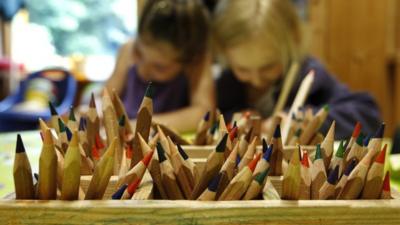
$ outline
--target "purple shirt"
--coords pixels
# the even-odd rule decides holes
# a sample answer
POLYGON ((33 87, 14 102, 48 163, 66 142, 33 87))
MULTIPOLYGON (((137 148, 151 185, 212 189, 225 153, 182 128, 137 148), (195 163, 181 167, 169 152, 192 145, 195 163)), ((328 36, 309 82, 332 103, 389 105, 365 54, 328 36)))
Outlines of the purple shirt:
MULTIPOLYGON (((315 72, 315 78, 305 105, 311 107, 316 111, 326 104, 329 104, 330 110, 328 117, 321 129, 322 133, 326 133, 332 121, 336 119, 336 138, 339 139, 350 137, 355 124, 359 120, 363 126, 362 131, 368 134, 373 134, 379 126, 381 122, 380 114, 377 106, 373 98, 367 93, 352 92, 344 85, 332 76, 328 72, 316 59, 308 56, 303 63, 299 72, 298 77, 290 94, 285 109, 288 111, 295 97, 301 82, 308 72, 313 68, 315 72)), ((246 100, 247 96, 245 84, 238 81, 231 70, 224 70, 217 82, 217 104, 222 113, 229 118, 233 112, 245 109, 250 107, 246 100)), ((276 85, 278 85, 277 92, 273 94, 276 103, 281 87, 283 81, 278 81, 276 85)))
MULTIPOLYGON (((154 91, 153 100, 153 113, 162 113, 176 110, 185 107, 189 105, 189 85, 187 78, 182 74, 180 74, 168 82, 153 82, 154 91)), ((139 109, 141 103, 149 81, 142 80, 138 75, 137 68, 138 67, 134 66, 129 69, 124 91, 122 99, 127 111, 129 118, 136 118, 138 109, 139 109)))

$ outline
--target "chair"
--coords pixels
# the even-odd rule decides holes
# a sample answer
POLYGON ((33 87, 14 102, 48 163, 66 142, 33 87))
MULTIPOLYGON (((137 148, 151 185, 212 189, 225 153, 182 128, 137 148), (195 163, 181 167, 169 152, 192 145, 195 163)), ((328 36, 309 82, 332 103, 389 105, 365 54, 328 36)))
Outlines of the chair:
POLYGON ((27 79, 21 82, 19 87, 15 92, 15 93, 9 96, 0 102, 0 132, 16 131, 21 130, 32 130, 38 128, 38 117, 47 120, 51 117, 49 109, 44 109, 40 111, 31 112, 29 111, 16 111, 13 107, 25 101, 25 96, 28 86, 33 79, 40 78, 44 78, 51 81, 57 91, 55 96, 56 100, 53 104, 54 104, 58 113, 61 114, 68 112, 69 108, 73 104, 77 90, 77 82, 71 73, 63 69, 57 68, 50 68, 30 74, 27 79))

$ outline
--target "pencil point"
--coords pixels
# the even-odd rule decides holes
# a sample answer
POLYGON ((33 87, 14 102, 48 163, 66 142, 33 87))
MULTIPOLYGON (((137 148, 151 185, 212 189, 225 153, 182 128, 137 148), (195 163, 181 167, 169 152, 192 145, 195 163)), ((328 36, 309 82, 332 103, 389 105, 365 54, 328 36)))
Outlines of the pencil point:
POLYGON ((152 159, 153 153, 155 151, 150 151, 152 152, 147 153, 142 160, 142 161, 146 167, 148 166, 151 159, 152 159))
POLYGON ((356 165, 357 164, 357 160, 355 159, 353 159, 347 167, 344 172, 345 177, 346 176, 349 176, 352 171, 356 165))
POLYGON ((273 144, 272 144, 268 147, 267 145, 267 148, 263 155, 263 157, 267 162, 271 162, 270 161, 272 154, 273 148, 273 144))
POLYGON ((318 144, 317 143, 316 150, 314 161, 320 159, 324 158, 322 157, 321 146, 322 145, 318 144))
POLYGON ((275 129, 273 137, 276 138, 281 138, 281 133, 280 124, 277 124, 276 128, 275 129))
POLYGON ((254 170, 261 156, 261 154, 257 154, 257 155, 253 160, 249 162, 248 166, 251 171, 254 172, 254 170))
POLYGON ((343 142, 343 140, 341 140, 339 146, 335 155, 335 156, 339 158, 343 158, 344 156, 345 150, 343 142))
POLYGON ((127 184, 123 184, 112 196, 112 199, 115 200, 121 199, 122 196, 128 186, 127 184))
POLYGON ((99 134, 97 133, 95 137, 95 144, 97 149, 103 149, 105 146, 99 134))
POLYGON ((270 168, 267 169, 260 173, 254 178, 259 184, 260 185, 262 185, 269 172, 270 168))
POLYGON ((227 138, 228 138, 228 134, 226 133, 223 137, 219 143, 216 148, 216 152, 224 152, 226 148, 227 138))
POLYGON ((65 129, 68 141, 71 141, 72 135, 72 133, 70 129, 66 126, 65 125, 65 129))
POLYGON ((189 157, 188 156, 181 146, 182 145, 177 144, 178 151, 184 160, 187 160, 189 157))
POLYGON ((208 186, 208 190, 212 191, 213 192, 217 192, 217 188, 218 188, 221 176, 221 173, 218 173, 211 181, 208 186))
POLYGON ((291 159, 289 163, 293 165, 298 165, 300 163, 300 159, 301 151, 300 146, 299 144, 297 150, 293 151, 293 153, 291 159))
POLYGON ((38 173, 34 173, 34 177, 37 182, 39 181, 39 174, 38 173))
POLYGON ((328 183, 332 185, 335 185, 338 178, 339 165, 337 165, 333 171, 331 171, 327 180, 328 183))
POLYGON ((309 168, 309 162, 308 153, 309 152, 305 151, 303 153, 302 161, 301 159, 301 164, 307 168, 309 168))
POLYGON ((92 91, 91 96, 91 97, 89 105, 90 108, 96 108, 95 97, 94 98, 94 94, 92 91))
POLYGON ((123 115, 119 118, 119 122, 118 123, 120 127, 124 127, 125 125, 125 115, 123 115))
POLYGON ((17 137, 16 149, 16 153, 23 153, 25 152, 25 148, 20 134, 18 134, 17 137))
POLYGON ((267 150, 268 148, 268 145, 265 139, 266 138, 262 138, 262 150, 264 154, 267 150))
POLYGON ((251 140, 250 141, 253 132, 253 128, 252 126, 248 132, 247 132, 245 136, 245 140, 249 143, 251 140))
POLYGON ((63 121, 62 122, 61 118, 58 118, 58 122, 59 128, 60 133, 65 132, 65 125, 63 121))
POLYGON ((240 155, 237 155, 236 159, 236 163, 235 161, 236 164, 236 168, 238 166, 241 160, 240 155))
POLYGON ((355 126, 353 131, 352 136, 354 138, 358 137, 361 131, 362 126, 360 122, 358 120, 355 126))
POLYGON ((238 128, 236 125, 235 127, 233 127, 229 133, 229 137, 232 142, 236 137, 237 135, 238 128))
POLYGON ((153 98, 154 92, 154 88, 152 82, 149 82, 145 92, 145 96, 149 98, 153 98))
POLYGON ((97 160, 98 159, 100 158, 100 154, 98 149, 97 149, 96 145, 93 145, 91 153, 92 153, 92 157, 97 160))
POLYGON ((375 161, 376 162, 382 164, 386 163, 385 162, 386 152, 387 148, 387 144, 385 144, 383 148, 380 152, 375 161))
POLYGON ((219 125, 219 123, 215 122, 210 129, 210 134, 213 135, 214 135, 217 130, 217 129, 219 125))
POLYGON ((356 142, 359 146, 363 146, 363 141, 365 136, 364 136, 361 132, 356 140, 356 142))
POLYGON ((207 111, 203 118, 204 121, 208 121, 210 117, 210 111, 207 111))
POLYGON ((371 138, 371 135, 367 135, 367 137, 366 135, 363 141, 363 146, 368 146, 369 143, 371 138))
POLYGON ((327 104, 323 106, 323 109, 328 112, 330 110, 330 106, 327 104))
POLYGON ((165 153, 163 152, 165 152, 160 142, 157 142, 157 147, 156 145, 158 157, 159 158, 159 162, 161 163, 166 160, 165 153))
POLYGON ((385 175, 383 183, 382 190, 385 191, 389 192, 390 190, 390 173, 388 170, 385 175))
POLYGON ((52 135, 51 132, 50 128, 48 128, 44 130, 42 134, 43 142, 44 144, 48 145, 52 145, 53 143, 52 135))
POLYGON ((79 126, 79 131, 85 131, 86 129, 86 118, 82 116, 80 119, 79 126))
POLYGON ((76 121, 76 118, 74 112, 73 106, 70 107, 69 120, 72 121, 76 121))
POLYGON ((385 127, 385 123, 382 123, 376 132, 374 136, 374 138, 383 138, 385 127))
POLYGON ((58 116, 58 114, 53 104, 49 101, 49 108, 52 116, 58 116))

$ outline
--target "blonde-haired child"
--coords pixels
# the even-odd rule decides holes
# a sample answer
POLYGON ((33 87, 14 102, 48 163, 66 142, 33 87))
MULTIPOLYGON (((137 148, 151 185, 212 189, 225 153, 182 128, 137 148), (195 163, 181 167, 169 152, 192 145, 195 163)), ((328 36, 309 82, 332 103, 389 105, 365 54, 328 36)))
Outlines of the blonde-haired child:
POLYGON ((265 119, 264 125, 268 124, 268 118, 273 114, 274 108, 278 101, 281 91, 286 84, 292 87, 283 109, 287 110, 293 100, 301 81, 310 70, 315 70, 315 79, 306 103, 316 111, 324 105, 329 104, 331 109, 327 120, 322 128, 325 133, 332 120, 336 120, 336 138, 350 136, 354 125, 358 120, 363 124, 364 132, 372 133, 380 125, 380 116, 377 106, 372 97, 365 93, 351 93, 348 88, 337 80, 315 59, 307 54, 304 35, 301 22, 292 3, 288 0, 220 0, 214 13, 213 24, 213 32, 215 41, 219 49, 227 61, 228 68, 222 72, 220 77, 217 81, 217 104, 223 113, 228 116, 233 112, 248 109, 257 110, 265 119), (288 74, 290 70, 294 71, 294 84, 290 85, 288 74))

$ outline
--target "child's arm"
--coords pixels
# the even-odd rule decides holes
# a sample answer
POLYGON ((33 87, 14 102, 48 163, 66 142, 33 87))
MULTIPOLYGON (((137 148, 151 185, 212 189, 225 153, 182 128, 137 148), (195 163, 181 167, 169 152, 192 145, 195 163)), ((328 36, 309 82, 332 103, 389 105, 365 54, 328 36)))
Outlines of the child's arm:
POLYGON ((124 88, 125 82, 128 72, 129 67, 134 63, 133 61, 132 52, 133 44, 133 40, 131 40, 121 46, 121 48, 119 49, 115 65, 113 72, 111 76, 107 81, 105 85, 106 88, 111 91, 111 90, 115 89, 118 94, 121 94, 124 88))
POLYGON ((214 85, 211 73, 211 56, 206 56, 204 62, 189 71, 189 77, 193 79, 189 81, 190 85, 190 104, 189 106, 173 112, 154 115, 154 120, 164 124, 170 126, 180 132, 193 131, 204 114, 215 106, 214 97, 214 85))

